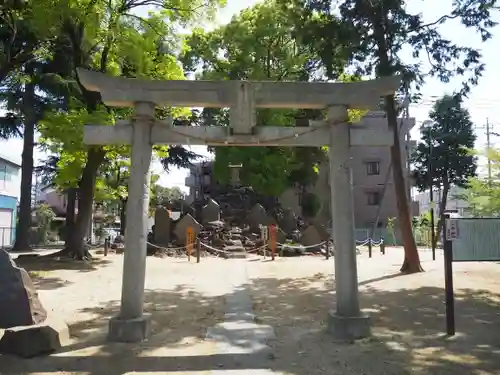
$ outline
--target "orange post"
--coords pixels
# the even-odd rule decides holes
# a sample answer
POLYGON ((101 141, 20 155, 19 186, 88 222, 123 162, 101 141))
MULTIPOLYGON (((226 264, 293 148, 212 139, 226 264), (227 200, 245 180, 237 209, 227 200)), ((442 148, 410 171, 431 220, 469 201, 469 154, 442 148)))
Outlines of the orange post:
POLYGON ((193 246, 195 241, 194 236, 194 231, 193 227, 187 227, 186 232, 186 245, 188 260, 189 262, 193 250, 193 246))
POLYGON ((270 225, 269 226, 269 234, 268 245, 271 251, 271 254, 272 260, 275 260, 275 256, 277 244, 277 226, 272 224, 270 225))

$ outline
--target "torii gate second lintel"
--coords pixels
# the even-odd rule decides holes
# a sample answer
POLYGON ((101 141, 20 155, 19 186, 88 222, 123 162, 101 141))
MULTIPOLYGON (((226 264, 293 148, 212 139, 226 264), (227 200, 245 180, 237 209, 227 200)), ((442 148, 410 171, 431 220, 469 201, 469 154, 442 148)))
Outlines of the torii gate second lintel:
POLYGON ((132 150, 127 209, 126 242, 120 314, 110 320, 108 338, 113 341, 131 342, 146 339, 150 333, 150 318, 143 313, 147 241, 147 224, 149 204, 149 173, 153 144, 201 144, 225 146, 329 146, 329 166, 332 221, 332 233, 335 244, 336 311, 330 314, 328 327, 336 338, 350 340, 370 335, 370 319, 360 312, 354 232, 350 160, 350 146, 391 146, 392 136, 384 119, 372 128, 352 126, 347 122, 347 108, 371 109, 378 105, 380 97, 394 92, 400 83, 400 77, 390 77, 370 81, 351 83, 243 82, 164 81, 159 82, 110 77, 94 72, 79 70, 80 81, 87 89, 100 92, 104 102, 112 106, 135 106, 135 118, 131 121, 125 121, 113 126, 90 125, 85 128, 85 142, 89 144, 132 144, 132 150), (231 131, 224 127, 191 127, 173 126, 171 121, 155 121, 155 105, 186 106, 229 107, 231 131), (275 108, 328 108, 327 121, 312 122, 306 127, 255 126, 255 114, 258 107, 275 108))

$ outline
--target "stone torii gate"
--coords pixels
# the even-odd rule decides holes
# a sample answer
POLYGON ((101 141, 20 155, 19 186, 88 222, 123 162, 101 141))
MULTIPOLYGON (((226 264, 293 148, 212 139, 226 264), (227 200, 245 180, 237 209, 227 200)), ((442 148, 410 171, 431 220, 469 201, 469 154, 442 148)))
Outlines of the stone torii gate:
POLYGON ((361 313, 359 305, 350 162, 350 146, 391 146, 394 138, 388 128, 372 128, 348 124, 347 109, 373 109, 379 104, 380 97, 394 92, 400 84, 400 77, 387 77, 375 80, 351 83, 260 82, 242 81, 150 81, 107 76, 100 73, 79 69, 78 74, 81 82, 87 90, 100 92, 104 104, 114 107, 135 107, 133 120, 120 122, 113 126, 90 125, 85 127, 84 142, 91 145, 131 144, 132 148, 128 203, 127 208, 126 241, 120 314, 110 320, 108 338, 113 341, 130 342, 141 341, 150 335, 150 317, 143 312, 146 260, 147 221, 149 200, 149 173, 153 144, 181 144, 223 146, 329 146, 332 225, 332 234, 335 244, 336 310, 329 313, 329 329, 337 339, 363 338, 370 334, 370 318, 361 313), (230 127, 214 126, 185 127, 172 125, 172 121, 157 121, 154 115, 156 106, 208 107, 230 108, 230 127), (256 126, 256 108, 297 108, 328 109, 327 121, 315 121, 304 127, 256 126))

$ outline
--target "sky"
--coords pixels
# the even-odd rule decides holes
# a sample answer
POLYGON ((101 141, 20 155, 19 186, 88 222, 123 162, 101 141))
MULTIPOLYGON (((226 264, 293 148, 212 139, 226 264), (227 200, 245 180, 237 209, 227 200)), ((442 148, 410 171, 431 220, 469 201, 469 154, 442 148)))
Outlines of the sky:
MULTIPOLYGON (((472 119, 476 126, 477 138, 476 148, 484 147, 486 143, 485 125, 488 120, 493 132, 500 133, 500 111, 496 110, 500 105, 500 50, 500 27, 496 29, 493 38, 484 44, 474 31, 465 29, 453 21, 441 28, 442 33, 453 41, 458 41, 463 44, 475 47, 479 45, 482 53, 486 69, 478 85, 473 88, 471 93, 464 104, 471 114, 472 119)), ((456 80, 446 84, 441 83, 434 79, 428 79, 421 92, 423 99, 422 103, 410 105, 410 116, 416 118, 417 125, 412 132, 412 138, 419 139, 418 127, 426 119, 434 101, 446 93, 451 93, 460 86, 460 81, 456 80)), ((435 20, 439 15, 444 14, 450 9, 451 0, 408 0, 408 6, 410 11, 422 12, 427 22, 435 20)), ((161 176, 159 181, 160 185, 172 187, 176 186, 187 192, 183 182, 187 176, 187 170, 173 169, 167 174, 156 161, 153 165, 153 171, 161 176)), ((217 23, 224 24, 230 21, 233 15, 237 14, 245 8, 250 7, 262 1, 260 0, 228 0, 227 7, 219 12, 217 18, 217 23)), ((21 160, 22 146, 22 139, 13 139, 5 141, 0 141, 0 156, 6 156, 15 160, 21 160)), ((211 158, 205 146, 192 146, 191 149, 206 158, 211 158)), ((500 136, 492 136, 491 143, 500 147, 500 136)), ((412 54, 408 51, 403 51, 403 58, 409 62, 412 54)), ((39 152, 35 152, 35 158, 42 161, 45 156, 39 152)), ((499 16, 496 21, 500 21, 499 16)))

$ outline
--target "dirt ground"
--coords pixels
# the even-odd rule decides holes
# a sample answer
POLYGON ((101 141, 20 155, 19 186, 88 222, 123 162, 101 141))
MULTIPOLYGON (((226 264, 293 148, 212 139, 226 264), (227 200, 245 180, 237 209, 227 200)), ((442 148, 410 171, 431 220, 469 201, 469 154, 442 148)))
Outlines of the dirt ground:
MULTIPOLYGON (((361 300, 361 307, 372 316, 374 337, 352 344, 335 344, 325 330, 328 312, 334 305, 332 273, 334 264, 319 257, 283 258, 272 262, 256 258, 248 259, 247 266, 257 320, 275 327, 277 337, 269 343, 274 351, 274 369, 278 374, 297 375, 333 374, 338 375, 468 374, 473 375, 500 374, 500 263, 454 263, 457 335, 453 338, 444 337, 445 324, 442 255, 438 253, 438 261, 432 262, 429 252, 421 252, 425 273, 405 276, 397 273, 403 256, 400 249, 389 249, 384 257, 375 252, 370 260, 365 253, 358 257, 361 300)), ((111 255, 106 258, 99 256, 93 264, 23 262, 23 266, 31 271, 45 307, 70 325, 73 343, 55 355, 27 360, 0 355, 0 374, 61 375, 65 374, 92 375, 158 374, 194 375, 207 374, 219 368, 224 355, 217 353, 214 345, 204 339, 207 329, 224 319, 224 295, 232 292, 224 283, 225 277, 231 270, 233 261, 214 258, 203 258, 200 264, 181 259, 148 258, 145 305, 153 320, 153 337, 146 342, 139 344, 110 344, 105 341, 107 320, 118 312, 121 286, 122 255, 111 255)), ((259 369, 249 369, 240 373, 250 374, 259 369)))

